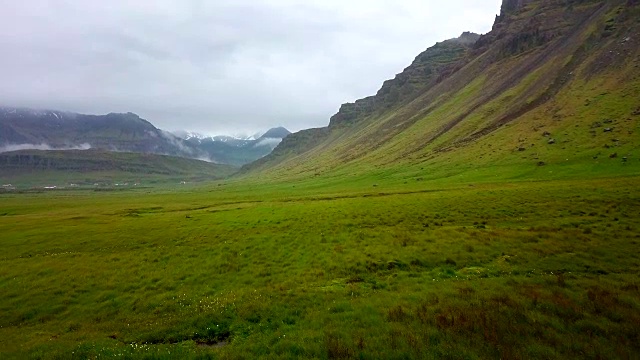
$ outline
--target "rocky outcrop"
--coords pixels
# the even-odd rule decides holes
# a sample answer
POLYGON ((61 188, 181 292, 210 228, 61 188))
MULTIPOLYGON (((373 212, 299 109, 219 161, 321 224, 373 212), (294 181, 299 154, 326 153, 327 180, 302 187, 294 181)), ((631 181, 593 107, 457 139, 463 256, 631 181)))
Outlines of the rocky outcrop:
POLYGON ((443 41, 431 47, 416 57, 411 65, 393 79, 385 81, 376 95, 357 100, 353 103, 343 104, 338 112, 330 120, 330 127, 338 126, 355 122, 376 111, 392 108, 410 101, 423 90, 433 85, 456 71, 462 66, 461 62, 473 45, 481 36, 470 32, 465 32, 460 37, 443 41))
POLYGON ((520 10, 526 5, 534 1, 532 0, 503 0, 500 17, 503 18, 520 10))

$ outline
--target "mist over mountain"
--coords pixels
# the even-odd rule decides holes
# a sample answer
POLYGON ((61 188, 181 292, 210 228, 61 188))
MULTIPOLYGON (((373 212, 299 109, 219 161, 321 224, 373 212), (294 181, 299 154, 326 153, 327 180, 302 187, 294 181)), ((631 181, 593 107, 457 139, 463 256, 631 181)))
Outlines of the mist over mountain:
POLYGON ((243 165, 268 154, 289 132, 283 128, 271 129, 259 138, 248 137, 240 139, 228 136, 207 137, 203 135, 187 132, 171 133, 157 128, 148 121, 132 113, 112 113, 105 115, 89 115, 49 110, 37 110, 20 108, 2 107, 0 111, 0 152, 23 150, 84 150, 91 149, 116 152, 126 152, 168 155, 234 165, 243 165))
POLYGON ((183 132, 183 139, 188 143, 195 147, 204 151, 212 157, 223 163, 239 166, 250 163, 267 155, 285 138, 291 133, 283 127, 271 128, 263 134, 256 134, 252 136, 244 136, 238 137, 222 135, 214 136, 193 136, 193 133, 183 132))

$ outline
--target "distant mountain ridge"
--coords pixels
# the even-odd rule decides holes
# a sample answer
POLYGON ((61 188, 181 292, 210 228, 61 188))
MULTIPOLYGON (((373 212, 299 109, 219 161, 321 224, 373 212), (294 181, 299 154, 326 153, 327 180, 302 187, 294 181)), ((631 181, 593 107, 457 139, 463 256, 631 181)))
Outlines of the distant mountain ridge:
POLYGON ((27 144, 44 145, 52 149, 63 149, 79 147, 89 147, 102 150, 161 154, 192 158, 206 158, 207 154, 202 152, 169 133, 158 129, 149 122, 132 113, 110 113, 106 115, 88 115, 57 111, 10 108, 0 108, 0 148, 15 145, 27 144))
POLYGON ((278 127, 270 129, 262 135, 257 134, 249 137, 240 138, 231 136, 220 135, 216 136, 193 136, 193 133, 187 132, 177 132, 185 137, 182 139, 191 145, 204 151, 212 157, 217 159, 222 163, 240 166, 250 163, 267 155, 285 138, 291 134, 285 127, 278 127))
POLYGON ((195 133, 181 132, 180 136, 157 128, 148 121, 133 113, 112 113, 105 115, 88 115, 50 110, 38 110, 22 108, 0 107, 0 152, 31 149, 40 150, 70 150, 95 149, 107 151, 168 155, 239 166, 248 163, 268 154, 289 132, 283 128, 271 129, 260 138, 237 139, 230 137, 206 137, 195 133))

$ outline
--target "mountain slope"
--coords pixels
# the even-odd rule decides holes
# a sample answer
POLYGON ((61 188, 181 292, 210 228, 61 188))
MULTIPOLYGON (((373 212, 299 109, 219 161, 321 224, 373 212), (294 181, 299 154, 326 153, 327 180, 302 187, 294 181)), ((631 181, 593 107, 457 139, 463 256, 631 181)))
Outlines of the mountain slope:
POLYGON ((235 172, 236 168, 226 165, 213 164, 208 162, 162 155, 104 151, 96 150, 62 150, 56 151, 22 150, 0 154, 0 183, 5 184, 11 183, 19 188, 35 185, 56 185, 60 186, 69 183, 92 185, 96 182, 108 184, 114 181, 158 182, 173 181, 197 181, 218 179, 226 177, 235 172))
POLYGON ((640 55, 640 7, 636 1, 505 0, 491 32, 477 38, 470 34, 435 45, 416 58, 415 62, 394 79, 385 83, 377 95, 342 106, 327 128, 305 130, 287 137, 270 155, 244 168, 245 173, 288 178, 343 174, 386 173, 390 170, 422 175, 449 176, 466 171, 507 168, 520 174, 547 173, 540 165, 571 165, 587 173, 598 171, 637 171, 640 71, 638 59, 640 55))

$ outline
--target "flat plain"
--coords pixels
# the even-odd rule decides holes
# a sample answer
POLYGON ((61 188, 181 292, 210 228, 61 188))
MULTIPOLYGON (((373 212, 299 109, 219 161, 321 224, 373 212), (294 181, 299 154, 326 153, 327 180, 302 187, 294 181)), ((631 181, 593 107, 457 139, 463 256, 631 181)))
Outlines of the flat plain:
POLYGON ((257 185, 244 179, 196 186, 107 192, 85 190, 38 193, 6 193, 0 195, 0 235, 3 251, 0 257, 0 352, 3 358, 65 359, 70 358, 371 358, 633 358, 640 350, 639 226, 640 202, 639 178, 631 172, 627 175, 539 180, 470 178, 466 181, 432 180, 408 176, 397 178, 324 178, 257 185))

